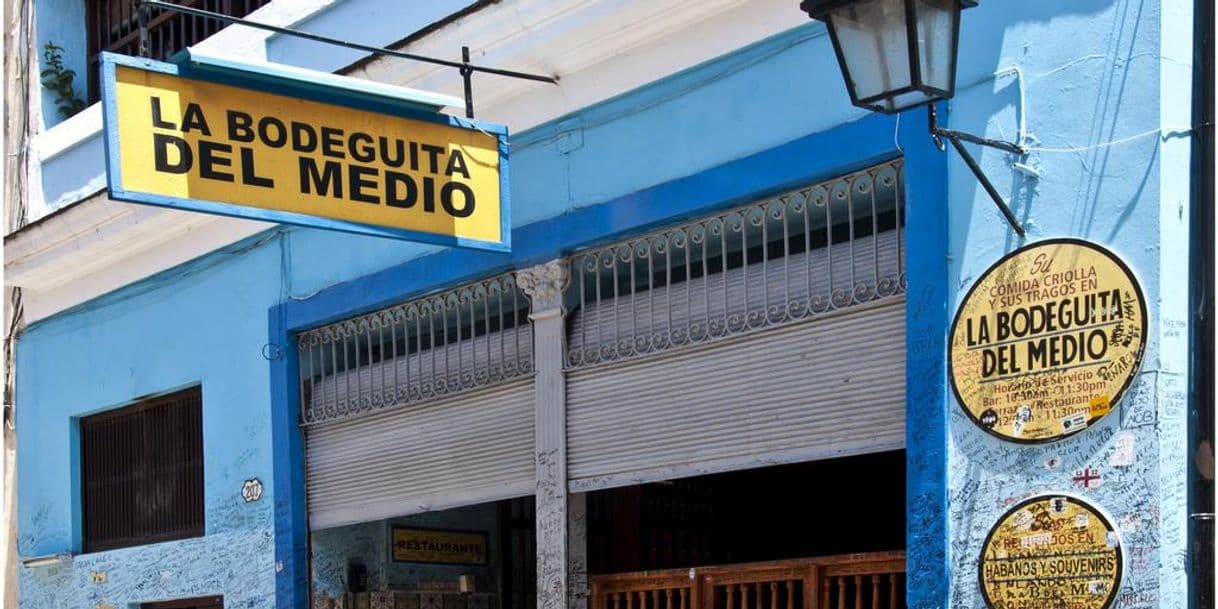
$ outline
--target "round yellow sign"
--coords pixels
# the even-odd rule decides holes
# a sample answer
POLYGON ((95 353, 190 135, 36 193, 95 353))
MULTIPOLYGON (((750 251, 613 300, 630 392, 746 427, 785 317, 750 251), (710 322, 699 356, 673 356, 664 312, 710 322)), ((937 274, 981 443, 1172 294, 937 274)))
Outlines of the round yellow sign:
POLYGON ((990 267, 970 289, 953 322, 949 348, 949 375, 956 398, 971 419, 988 432, 1003 439, 1023 443, 1049 442, 1084 430, 1109 413, 1130 384, 1140 364, 1146 343, 1147 317, 1145 301, 1138 282, 1124 262, 1103 247, 1081 240, 1063 238, 1039 242, 1012 252, 990 267))
POLYGON ((1108 519, 1095 507, 1078 498, 1066 495, 1046 495, 1029 498, 1016 505, 1002 517, 990 532, 984 544, 979 565, 980 586, 987 606, 992 609, 1108 609, 1118 593, 1123 573, 1123 556, 1119 536, 1108 519))

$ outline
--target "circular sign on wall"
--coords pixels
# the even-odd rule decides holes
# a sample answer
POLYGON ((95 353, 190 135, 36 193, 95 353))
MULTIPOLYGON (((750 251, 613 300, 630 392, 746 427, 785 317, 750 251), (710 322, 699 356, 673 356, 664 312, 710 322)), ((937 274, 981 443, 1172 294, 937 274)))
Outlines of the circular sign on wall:
POLYGON ((1109 413, 1128 387, 1140 365, 1146 343, 1147 313, 1141 288, 1128 266, 1107 249, 1086 241, 1062 238, 1033 243, 1005 256, 987 270, 968 292, 952 324, 949 348, 949 375, 954 393, 967 415, 987 432, 1007 440, 1024 443, 1048 442, 1084 430, 1109 413))
POLYGON ((993 609, 1108 609, 1116 597, 1123 574, 1123 559, 1121 542, 1109 519, 1097 508, 1078 498, 1067 495, 1043 495, 1027 499, 1017 504, 1002 516, 986 538, 979 563, 980 587, 987 606, 993 609))

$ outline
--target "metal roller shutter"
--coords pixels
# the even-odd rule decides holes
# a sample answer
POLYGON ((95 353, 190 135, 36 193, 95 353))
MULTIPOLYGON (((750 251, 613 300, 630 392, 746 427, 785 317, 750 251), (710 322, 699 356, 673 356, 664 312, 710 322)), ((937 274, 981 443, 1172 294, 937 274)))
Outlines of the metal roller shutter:
POLYGON ((905 321, 904 297, 894 297, 872 304, 852 307, 832 315, 713 343, 620 363, 569 371, 568 382, 568 449, 570 489, 577 492, 694 475, 901 448, 905 442, 905 321))
POLYGON ((531 377, 488 389, 466 393, 444 399, 403 405, 373 414, 306 426, 307 497, 311 529, 319 529, 532 494, 535 486, 534 443, 534 392, 531 377))

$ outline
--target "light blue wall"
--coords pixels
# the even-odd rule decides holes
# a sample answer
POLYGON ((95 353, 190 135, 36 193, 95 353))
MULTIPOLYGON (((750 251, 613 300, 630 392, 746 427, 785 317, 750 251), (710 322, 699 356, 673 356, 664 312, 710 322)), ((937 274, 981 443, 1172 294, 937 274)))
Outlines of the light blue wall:
MULTIPOLYGON (((63 61, 66 68, 75 71, 74 88, 81 100, 87 100, 87 42, 85 24, 85 0, 36 0, 34 4, 36 51, 39 72, 45 68, 43 50, 46 43, 51 42, 63 48, 63 61)), ((48 128, 64 120, 56 109, 56 96, 40 86, 42 93, 43 128, 48 128)))
MULTIPOLYGON (((1034 446, 1005 443, 980 431, 949 398, 949 475, 951 594, 944 606, 983 606, 977 583, 977 560, 987 531, 1015 500, 1042 492, 1074 492, 1108 511, 1123 537, 1127 569, 1118 607, 1185 607, 1185 422, 1187 303, 1188 138, 1165 139, 1159 134, 1188 124, 1167 119, 1181 103, 1187 118, 1190 57, 1164 57, 1169 37, 1190 37, 1189 3, 1127 0, 1084 0, 1075 2, 984 3, 964 16, 958 96, 951 104, 951 127, 993 137, 1015 139, 1020 115, 1026 120, 1033 153, 1027 161, 1044 175, 1034 180, 1012 169, 1010 157, 1001 151, 974 149, 986 171, 1029 229, 1027 243, 1058 236, 1081 237, 1111 248, 1128 263, 1143 286, 1149 311, 1150 338, 1140 375, 1115 410, 1094 427, 1060 442, 1034 446), (1136 440, 1133 466, 1110 466, 1117 432, 1130 430, 1136 440), (1076 471, 1087 467, 1102 469, 1103 485, 1087 490, 1071 479, 1076 471), (1022 107, 1016 77, 991 75, 1012 66, 1021 69, 1026 93, 1022 107), (1167 77, 1162 66, 1184 59, 1184 68, 1167 77), (1165 153, 1177 154, 1182 145, 1186 161, 1164 162, 1165 153), (1160 21, 1168 6, 1177 11, 1171 21, 1160 21)), ((1021 245, 966 167, 954 155, 949 166, 949 300, 951 313, 979 275, 1002 255, 1021 245)))
MULTIPOLYGON (((413 0, 409 2, 385 2, 381 0, 343 0, 292 26, 299 30, 373 46, 388 46, 419 30, 452 14, 471 4, 470 0, 413 0)), ((267 40, 267 57, 269 61, 327 71, 339 70, 368 55, 363 52, 282 35, 276 35, 267 40)), ((445 58, 460 61, 460 48, 454 48, 445 58)))
POLYGON ((19 430, 19 554, 24 557, 80 551, 78 498, 79 464, 74 460, 73 431, 77 417, 124 405, 139 397, 201 383, 203 402, 205 537, 77 557, 68 566, 21 568, 22 607, 36 608, 95 606, 100 600, 115 606, 150 600, 224 594, 227 607, 263 607, 273 593, 273 503, 268 379, 263 351, 266 338, 265 308, 280 298, 280 247, 276 232, 220 252, 30 328, 19 342, 17 365, 21 368, 19 430), (262 501, 246 504, 241 497, 243 481, 258 477, 267 487, 262 501), (104 571, 109 575, 105 584, 86 584, 92 571, 104 571))

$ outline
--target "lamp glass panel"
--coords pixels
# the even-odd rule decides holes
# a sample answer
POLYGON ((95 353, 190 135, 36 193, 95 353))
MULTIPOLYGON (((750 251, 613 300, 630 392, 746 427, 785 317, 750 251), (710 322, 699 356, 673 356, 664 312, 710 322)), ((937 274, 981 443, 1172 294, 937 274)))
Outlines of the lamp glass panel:
POLYGON ((959 17, 958 0, 915 0, 917 45, 922 84, 949 92, 953 89, 955 61, 953 55, 956 50, 957 21, 959 17))
POLYGON ((919 90, 915 90, 885 98, 873 103, 875 108, 888 113, 892 113, 921 105, 939 99, 936 95, 919 90))
POLYGON ((830 19, 839 43, 847 78, 859 100, 911 85, 908 33, 904 0, 862 0, 837 9, 831 13, 830 19))

